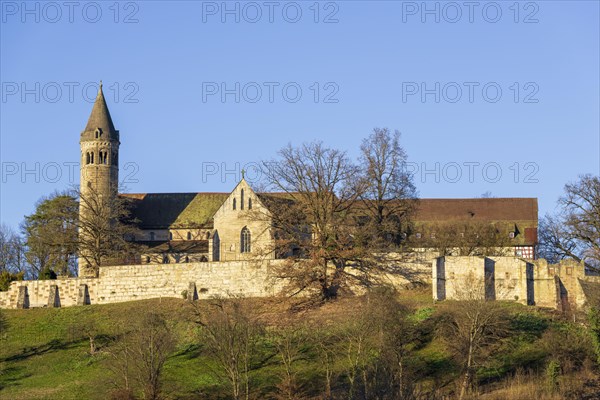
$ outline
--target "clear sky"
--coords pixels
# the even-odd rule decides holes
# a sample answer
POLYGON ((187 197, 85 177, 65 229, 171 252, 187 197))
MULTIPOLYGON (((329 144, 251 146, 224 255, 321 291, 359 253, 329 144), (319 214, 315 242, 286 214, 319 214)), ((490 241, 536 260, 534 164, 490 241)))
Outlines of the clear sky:
POLYGON ((476 197, 488 191, 497 197, 539 197, 540 215, 553 209, 565 183, 584 173, 599 174, 599 56, 599 1, 477 2, 310 1, 206 2, 199 1, 75 2, 2 1, 0 40, 1 222, 16 228, 40 197, 78 182, 79 136, 86 124, 100 78, 114 122, 121 135, 121 177, 130 192, 188 192, 232 190, 244 165, 251 176, 253 163, 272 157, 281 146, 319 139, 356 157, 361 140, 376 126, 400 130, 421 197, 476 197))

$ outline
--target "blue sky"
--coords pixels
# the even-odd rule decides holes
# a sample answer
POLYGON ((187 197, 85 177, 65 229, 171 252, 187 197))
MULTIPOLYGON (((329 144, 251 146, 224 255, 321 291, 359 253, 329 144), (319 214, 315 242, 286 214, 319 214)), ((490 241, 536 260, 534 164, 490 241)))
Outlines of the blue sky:
POLYGON ((231 191, 242 169, 274 156, 281 146, 319 139, 356 157, 360 143, 375 126, 400 130, 421 197, 476 197, 488 191, 497 197, 539 197, 540 215, 553 209, 565 183, 584 173, 599 174, 599 58, 600 14, 598 1, 484 2, 397 2, 388 1, 292 2, 212 2, 188 1, 94 2, 1 2, 0 48, 1 114, 0 122, 1 170, 0 221, 16 228, 40 197, 78 182, 79 138, 91 110, 97 80, 102 79, 113 121, 121 133, 121 177, 130 192, 172 192, 231 191))

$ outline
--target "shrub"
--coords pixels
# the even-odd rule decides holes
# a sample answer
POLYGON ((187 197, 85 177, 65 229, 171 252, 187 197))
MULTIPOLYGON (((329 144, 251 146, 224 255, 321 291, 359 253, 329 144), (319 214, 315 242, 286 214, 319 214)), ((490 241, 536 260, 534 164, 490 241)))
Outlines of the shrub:
POLYGON ((556 360, 559 364, 563 373, 567 374, 581 369, 587 359, 591 359, 594 354, 593 345, 590 336, 583 327, 567 324, 569 325, 559 325, 547 330, 544 334, 541 340, 542 348, 545 349, 551 360, 556 360))
POLYGON ((48 267, 45 267, 40 273, 38 277, 39 280, 53 280, 57 279, 57 275, 53 270, 48 267))
POLYGON ((7 291, 10 286, 10 282, 23 280, 24 276, 24 272, 14 273, 5 270, 5 271, 0 272, 0 291, 7 291))
POLYGON ((556 360, 551 360, 548 364, 546 368, 546 376, 547 382, 549 389, 553 392, 557 390, 558 386, 558 379, 561 374, 561 368, 560 363, 556 360))

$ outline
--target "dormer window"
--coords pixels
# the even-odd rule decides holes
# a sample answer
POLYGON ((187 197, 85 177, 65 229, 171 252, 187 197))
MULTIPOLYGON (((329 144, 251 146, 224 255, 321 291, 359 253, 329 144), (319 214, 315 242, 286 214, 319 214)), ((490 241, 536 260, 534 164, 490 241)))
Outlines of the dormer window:
POLYGON ((95 138, 98 139, 102 136, 102 130, 101 128, 97 128, 95 131, 95 138))

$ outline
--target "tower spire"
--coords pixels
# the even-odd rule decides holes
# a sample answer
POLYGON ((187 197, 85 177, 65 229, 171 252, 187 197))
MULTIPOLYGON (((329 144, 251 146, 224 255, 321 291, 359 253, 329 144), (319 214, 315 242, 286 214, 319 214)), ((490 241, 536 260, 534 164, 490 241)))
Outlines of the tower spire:
POLYGON ((89 135, 90 139, 94 138, 94 132, 99 128, 105 136, 115 139, 118 139, 118 134, 114 126, 103 92, 103 88, 102 81, 100 81, 98 93, 96 98, 89 118, 86 127, 82 133, 82 139, 86 139, 89 135))

